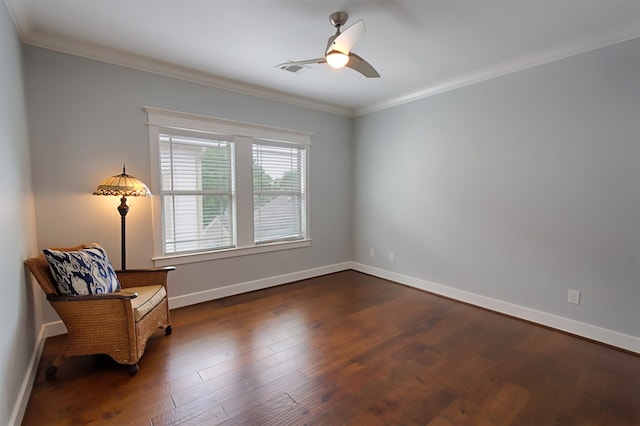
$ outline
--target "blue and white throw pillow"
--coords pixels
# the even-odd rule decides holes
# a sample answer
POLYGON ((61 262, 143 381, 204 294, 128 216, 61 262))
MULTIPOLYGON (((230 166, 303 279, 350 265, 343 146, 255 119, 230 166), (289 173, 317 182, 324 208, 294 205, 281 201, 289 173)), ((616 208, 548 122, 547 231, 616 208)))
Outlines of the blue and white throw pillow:
POLYGON ((120 284, 111 263, 108 258, 104 249, 97 244, 93 244, 82 249, 74 251, 60 251, 48 249, 42 250, 49 264, 50 270, 55 280, 59 293, 64 296, 73 296, 112 293, 120 290, 120 284))

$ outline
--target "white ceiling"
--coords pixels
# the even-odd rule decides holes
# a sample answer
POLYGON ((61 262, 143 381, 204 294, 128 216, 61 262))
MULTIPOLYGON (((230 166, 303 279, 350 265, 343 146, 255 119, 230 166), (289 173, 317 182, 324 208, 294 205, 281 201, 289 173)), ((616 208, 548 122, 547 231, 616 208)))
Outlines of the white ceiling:
POLYGON ((640 0, 444 0, 440 1, 416 0, 5 0, 25 43, 128 66, 347 115, 358 115, 625 40, 640 37, 640 0), (333 11, 347 11, 350 16, 345 28, 362 18, 368 31, 352 49, 373 65, 382 76, 378 79, 367 79, 350 69, 334 70, 322 63, 295 75, 274 66, 288 61, 322 57, 327 38, 335 32, 327 18, 333 11))

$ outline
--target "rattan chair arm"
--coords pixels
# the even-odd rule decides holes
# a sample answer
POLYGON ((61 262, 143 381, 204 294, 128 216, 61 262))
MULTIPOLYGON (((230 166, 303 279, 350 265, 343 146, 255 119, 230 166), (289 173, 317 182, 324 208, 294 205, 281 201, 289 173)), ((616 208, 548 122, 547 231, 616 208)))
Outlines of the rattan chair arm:
POLYGON ((120 271, 115 271, 121 286, 124 289, 134 287, 154 285, 160 285, 164 286, 168 293, 167 282, 168 273, 176 269, 173 265, 165 267, 142 269, 135 269, 120 271))
POLYGON ((51 294, 47 294, 47 300, 51 302, 76 302, 87 301, 108 300, 113 299, 128 300, 136 298, 139 295, 136 293, 116 292, 114 293, 108 293, 96 295, 68 296, 62 296, 51 294))

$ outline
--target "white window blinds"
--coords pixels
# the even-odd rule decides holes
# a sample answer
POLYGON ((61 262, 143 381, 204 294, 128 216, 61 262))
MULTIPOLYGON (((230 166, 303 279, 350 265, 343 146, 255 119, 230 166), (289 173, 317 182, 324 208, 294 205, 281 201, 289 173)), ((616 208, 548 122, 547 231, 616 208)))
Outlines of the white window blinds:
POLYGON ((148 118, 152 179, 151 186, 156 196, 153 200, 154 265, 161 266, 195 262, 311 246, 310 231, 308 179, 311 141, 310 133, 160 109, 145 106, 148 118))
POLYGON ((261 141, 253 144, 253 187, 254 209, 254 236, 255 244, 261 244, 273 242, 303 239, 305 235, 305 163, 305 149, 297 146, 279 145, 261 141))
POLYGON ((160 134, 159 138, 163 232, 163 250, 165 254, 173 254, 235 247, 235 229, 233 209, 234 203, 234 145, 232 141, 221 138, 213 139, 160 134))

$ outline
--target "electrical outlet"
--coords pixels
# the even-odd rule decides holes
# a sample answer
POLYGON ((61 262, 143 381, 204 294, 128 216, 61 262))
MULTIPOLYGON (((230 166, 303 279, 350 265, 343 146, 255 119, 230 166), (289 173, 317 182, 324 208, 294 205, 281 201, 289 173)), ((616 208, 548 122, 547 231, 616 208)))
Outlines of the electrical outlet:
POLYGON ((580 291, 572 289, 568 289, 568 296, 567 301, 570 303, 576 304, 580 304, 580 291))
POLYGON ((393 252, 390 252, 389 255, 389 261, 392 262, 395 260, 395 256, 393 252))
POLYGON ((370 248, 369 252, 369 256, 372 258, 376 257, 375 256, 375 252, 373 248, 370 248))

